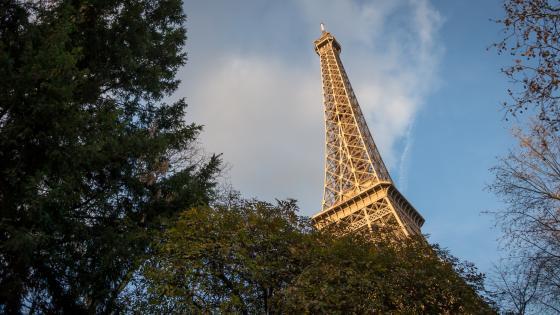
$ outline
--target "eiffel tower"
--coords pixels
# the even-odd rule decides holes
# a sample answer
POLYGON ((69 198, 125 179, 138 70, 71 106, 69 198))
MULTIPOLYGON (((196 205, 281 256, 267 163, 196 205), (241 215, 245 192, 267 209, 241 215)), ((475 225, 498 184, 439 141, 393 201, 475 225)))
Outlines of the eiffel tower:
POLYGON ((333 35, 326 31, 321 23, 322 36, 314 42, 315 50, 320 58, 326 135, 325 140, 325 168, 324 193, 321 211, 312 217, 316 227, 321 228, 333 223, 343 223, 351 232, 368 231, 374 233, 382 227, 394 227, 397 234, 407 236, 421 234, 420 229, 424 222, 423 218, 396 188, 374 142, 348 78, 340 58, 341 47, 333 35))

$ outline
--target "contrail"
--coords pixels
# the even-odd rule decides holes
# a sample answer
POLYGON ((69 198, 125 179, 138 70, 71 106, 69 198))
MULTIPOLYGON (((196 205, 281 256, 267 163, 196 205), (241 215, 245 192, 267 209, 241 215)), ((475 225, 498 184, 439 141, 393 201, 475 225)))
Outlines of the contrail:
POLYGON ((408 175, 409 157, 411 148, 413 144, 413 140, 412 132, 414 121, 412 121, 409 125, 406 132, 404 140, 405 144, 404 148, 400 157, 399 166, 399 187, 402 192, 406 192, 408 184, 408 175))

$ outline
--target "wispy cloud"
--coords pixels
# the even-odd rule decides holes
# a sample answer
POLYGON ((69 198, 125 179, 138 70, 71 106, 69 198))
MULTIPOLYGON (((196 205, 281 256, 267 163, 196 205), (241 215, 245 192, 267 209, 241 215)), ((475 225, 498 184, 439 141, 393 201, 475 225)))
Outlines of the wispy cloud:
POLYGON ((313 54, 311 42, 319 36, 319 22, 323 20, 342 45, 342 58, 375 139, 383 156, 392 170, 403 169, 412 142, 407 142, 402 150, 397 147, 398 140, 413 139, 405 136, 427 95, 437 84, 437 66, 443 50, 437 39, 442 19, 427 0, 381 0, 368 2, 354 1, 315 0, 299 1, 294 0, 279 8, 249 2, 237 2, 237 15, 228 14, 228 2, 208 4, 187 1, 186 10, 190 17, 189 32, 190 64, 183 74, 184 84, 181 89, 191 105, 190 119, 207 125, 202 139, 209 151, 223 152, 225 159, 231 163, 231 179, 235 187, 248 194, 270 199, 274 198, 294 197, 300 200, 305 213, 310 214, 319 209, 323 180, 323 112, 318 58, 313 54), (258 20, 250 24, 249 19, 258 20))

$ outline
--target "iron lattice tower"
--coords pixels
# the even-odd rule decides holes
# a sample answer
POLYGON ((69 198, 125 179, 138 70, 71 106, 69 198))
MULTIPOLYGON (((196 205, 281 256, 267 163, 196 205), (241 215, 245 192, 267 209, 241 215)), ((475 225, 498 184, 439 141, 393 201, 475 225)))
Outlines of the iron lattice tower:
POLYGON ((420 229, 424 222, 423 218, 395 187, 375 144, 343 66, 340 58, 341 46, 333 36, 321 24, 322 36, 314 42, 316 51, 320 58, 325 119, 325 172, 322 211, 313 216, 313 221, 320 228, 334 222, 344 223, 352 231, 360 231, 368 229, 372 232, 383 226, 393 226, 405 236, 420 234, 420 229))

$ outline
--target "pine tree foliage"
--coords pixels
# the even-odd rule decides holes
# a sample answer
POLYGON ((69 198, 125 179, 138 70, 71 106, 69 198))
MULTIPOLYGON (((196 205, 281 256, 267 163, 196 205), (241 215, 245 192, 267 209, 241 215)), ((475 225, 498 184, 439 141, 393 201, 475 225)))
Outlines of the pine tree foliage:
POLYGON ((15 313, 107 313, 115 310, 118 296, 127 285, 134 272, 147 256, 152 236, 182 209, 208 202, 219 162, 217 157, 201 160, 193 144, 202 127, 183 122, 186 106, 184 100, 168 103, 164 101, 179 86, 175 74, 187 59, 182 49, 185 39, 184 17, 180 0, 144 0, 124 1, 90 0, 28 1, 8 0, 0 2, 0 288, 0 312, 15 313))

